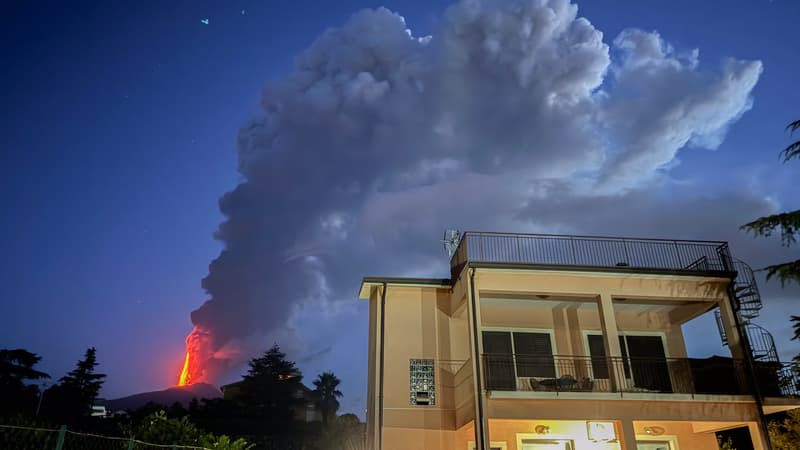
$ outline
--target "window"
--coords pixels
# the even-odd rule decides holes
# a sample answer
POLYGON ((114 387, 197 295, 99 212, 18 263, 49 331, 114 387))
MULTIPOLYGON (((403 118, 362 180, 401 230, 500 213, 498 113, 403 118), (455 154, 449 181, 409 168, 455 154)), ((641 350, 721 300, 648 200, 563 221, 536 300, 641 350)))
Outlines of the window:
POLYGON ((551 333, 545 332, 515 331, 483 331, 482 335, 487 383, 487 390, 516 390, 516 377, 532 377, 555 378, 556 374, 551 337, 551 333))
POLYGON ((435 405, 435 390, 434 367, 434 360, 430 359, 410 359, 410 405, 435 405))

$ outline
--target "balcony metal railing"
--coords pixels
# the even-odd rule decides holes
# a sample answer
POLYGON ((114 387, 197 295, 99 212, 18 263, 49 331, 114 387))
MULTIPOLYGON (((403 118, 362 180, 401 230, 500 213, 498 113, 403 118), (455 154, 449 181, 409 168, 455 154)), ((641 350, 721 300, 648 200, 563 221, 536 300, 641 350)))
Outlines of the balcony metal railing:
POLYGON ((728 272, 734 270, 727 242, 583 236, 481 232, 464 232, 457 248, 451 259, 451 269, 455 277, 468 262, 521 264, 576 267, 622 268, 698 272, 728 272))
MULTIPOLYGON (((748 395, 751 391, 748 385, 743 361, 726 358, 695 359, 691 358, 604 358, 600 357, 503 354, 484 354, 483 363, 486 389, 492 391, 571 392, 684 394, 735 395, 748 395)), ((762 395, 770 397, 797 396, 800 392, 800 378, 796 369, 782 363, 756 364, 759 385, 762 395)))
POLYGON ((762 362, 756 361, 754 368, 759 385, 760 394, 764 397, 800 397, 800 366, 798 363, 776 362, 762 362))

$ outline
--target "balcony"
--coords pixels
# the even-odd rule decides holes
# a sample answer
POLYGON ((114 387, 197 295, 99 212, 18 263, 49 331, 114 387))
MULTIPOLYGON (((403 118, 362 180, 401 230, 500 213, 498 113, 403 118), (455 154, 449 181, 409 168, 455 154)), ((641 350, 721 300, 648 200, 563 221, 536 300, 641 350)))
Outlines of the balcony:
POLYGON ((572 269, 591 268, 615 271, 672 272, 690 274, 703 274, 716 273, 722 276, 731 276, 733 268, 727 242, 582 236, 480 232, 464 232, 451 259, 451 274, 455 279, 467 263, 486 265, 530 265, 545 268, 568 268, 572 269))
MULTIPOLYGON (((653 394, 729 395, 750 395, 751 391, 747 381, 744 362, 728 358, 714 357, 705 359, 685 358, 602 358, 581 356, 501 354, 484 354, 482 359, 485 379, 484 386, 487 391, 510 391, 531 393, 533 398, 538 393, 619 393, 622 398, 626 393, 653 394)), ((765 397, 797 397, 800 393, 800 379, 797 368, 785 363, 757 363, 755 368, 761 394, 765 397)))

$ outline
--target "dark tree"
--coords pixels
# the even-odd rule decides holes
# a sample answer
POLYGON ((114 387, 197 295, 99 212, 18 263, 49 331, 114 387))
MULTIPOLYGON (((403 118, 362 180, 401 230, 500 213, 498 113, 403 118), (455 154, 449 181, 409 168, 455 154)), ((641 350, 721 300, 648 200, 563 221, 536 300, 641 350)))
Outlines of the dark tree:
POLYGON ((65 376, 61 378, 59 384, 47 390, 44 395, 46 408, 44 408, 53 419, 64 423, 72 423, 78 418, 90 415, 92 405, 95 400, 104 381, 105 374, 95 373, 95 369, 98 364, 96 360, 96 350, 93 346, 86 350, 84 359, 77 362, 76 367, 65 376))
POLYGON ((29 383, 35 381, 51 377, 47 374, 33 368, 40 362, 41 357, 23 349, 2 349, 0 353, 0 400, 0 414, 30 413, 35 411, 39 393, 38 387, 29 383))
MULTIPOLYGON (((758 236, 769 237, 778 229, 780 233, 782 244, 788 247, 796 243, 797 238, 800 233, 800 210, 795 210, 759 218, 740 227, 758 236)), ((794 282, 800 284, 800 259, 772 265, 762 269, 767 271, 767 281, 776 276, 780 281, 782 286, 787 282, 794 282)), ((784 163, 800 156, 800 139, 788 145, 781 153, 784 163)), ((794 335, 793 339, 800 339, 800 316, 791 316, 790 319, 793 323, 794 335)), ((792 133, 800 128, 800 119, 788 124, 787 129, 792 133)), ((800 354, 793 358, 800 363, 800 354)))
POLYGON ((319 375, 317 379, 313 381, 315 388, 314 392, 316 405, 321 412, 322 416, 323 425, 327 426, 331 417, 334 417, 340 405, 337 399, 344 395, 337 389, 341 381, 331 372, 325 372, 319 375))
POLYGON ((95 369, 98 364, 96 360, 96 350, 93 346, 86 350, 85 356, 83 360, 78 361, 76 368, 70 372, 60 380, 63 386, 76 392, 83 408, 87 411, 89 411, 101 388, 104 382, 105 374, 95 373, 95 369))
MULTIPOLYGON (((779 230, 783 245, 788 247, 796 243, 796 239, 800 231, 800 210, 795 210, 758 218, 753 221, 742 226, 741 229, 751 232, 756 236, 768 237, 779 230)), ((767 280, 777 276, 783 286, 787 282, 793 281, 800 284, 800 259, 772 265, 762 269, 767 271, 767 280)), ((784 163, 789 161, 793 158, 800 157, 800 139, 785 148, 781 153, 784 163)), ((800 119, 789 124, 786 128, 791 132, 800 129, 800 119)), ((791 319, 796 322, 800 320, 796 315, 791 319)))
POLYGON ((291 423, 294 410, 305 402, 302 397, 301 376, 293 362, 287 360, 285 355, 276 344, 260 357, 252 359, 249 363, 250 367, 242 382, 241 401, 250 414, 265 419, 269 428, 280 429, 291 423))

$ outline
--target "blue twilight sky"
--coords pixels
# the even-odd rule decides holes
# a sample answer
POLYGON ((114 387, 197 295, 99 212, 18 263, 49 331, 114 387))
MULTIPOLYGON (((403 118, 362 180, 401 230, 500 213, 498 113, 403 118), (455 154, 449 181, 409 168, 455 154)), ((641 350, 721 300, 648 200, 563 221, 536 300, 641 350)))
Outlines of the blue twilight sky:
MULTIPOLYGON (((446 260, 437 240, 445 227, 722 239, 731 240, 734 252, 758 265, 794 255, 774 242, 752 240, 736 230, 743 220, 772 211, 797 208, 797 163, 781 166, 776 155, 790 140, 783 126, 799 116, 800 42, 795 38, 800 3, 791 0, 637 1, 584 1, 577 9, 603 36, 574 67, 591 87, 574 95, 592 106, 577 110, 599 133, 575 138, 571 147, 591 146, 599 135, 604 144, 585 156, 552 144, 582 127, 573 120, 506 101, 516 95, 504 85, 516 79, 523 88, 559 89, 538 80, 567 78, 558 61, 527 47, 513 54, 520 28, 502 7, 444 13, 450 1, 194 1, 76 2, 11 1, 0 14, 2 103, 0 170, 0 246, 6 255, 0 263, 0 347, 24 347, 43 356, 42 367, 58 380, 90 346, 97 346, 100 369, 109 375, 102 394, 110 398, 173 384, 192 322, 189 314, 209 298, 199 283, 226 242, 239 249, 297 252, 305 259, 277 258, 278 262, 251 255, 229 264, 253 278, 220 275, 218 305, 238 308, 226 292, 232 284, 272 280, 252 268, 287 261, 320 278, 295 299, 288 289, 250 310, 247 330, 232 331, 242 359, 278 340, 309 377, 331 368, 344 380, 343 411, 362 412, 366 387, 366 304, 355 300, 361 275, 446 275, 446 260), (375 159, 345 156, 362 141, 343 131, 372 121, 376 116, 402 125, 403 145, 375 159), (221 243, 212 236, 223 218, 217 199, 247 180, 262 187, 244 200, 231 200, 232 209, 265 225, 263 235, 228 233, 221 243), (684 96, 680 121, 689 139, 635 134, 637 116, 654 118, 684 96), (237 133, 253 119, 275 124, 272 145, 253 144, 263 163, 237 162, 237 133), (294 61, 327 28, 345 26, 345 37, 322 42, 305 59, 322 89, 308 89, 294 61), (485 193, 453 210, 446 208, 462 201, 450 172, 493 178, 485 193), (397 85, 396 73, 408 73, 427 89, 418 103, 400 104, 408 94, 371 101, 397 85), (393 32, 397 20, 376 14, 347 22, 353 12, 381 5, 403 16, 414 37, 434 35, 427 45, 393 32), (509 136, 502 127, 537 130, 508 143, 509 151, 493 149, 493 136, 509 136), (527 180, 531 197, 505 205, 504 188, 527 180), (342 242, 320 253, 301 248, 332 230, 342 242), (440 130, 477 129, 467 143, 446 144, 440 130), (364 70, 362 60, 341 48, 373 49, 375 71, 364 70), (533 82, 515 78, 526 51, 533 55, 533 82), (524 125, 506 119, 482 130, 468 124, 490 122, 494 107, 500 117, 531 117, 524 125), (487 204, 497 207, 495 222, 463 212, 487 204), (281 81, 264 97, 281 111, 266 113, 260 107, 262 89, 272 80, 281 81), (513 163, 483 172, 478 161, 498 161, 501 154, 513 163), (343 94, 341 114, 329 112, 332 91, 343 94), (726 58, 762 64, 763 72, 754 64, 725 68, 726 58), (363 95, 361 109, 347 105, 353 91, 363 95), (487 142, 470 154, 453 153, 483 139, 487 142), (536 124, 564 132, 552 140, 536 124), (395 262, 382 264, 387 249, 399 252, 395 262), (330 197, 313 194, 330 190, 357 193, 330 197), (614 39, 630 27, 644 31, 618 40, 614 39), (277 304, 291 305, 290 313, 270 313, 277 304), (426 217, 397 221, 413 209, 426 217), (573 161, 594 159, 597 164, 572 168, 573 161), (601 79, 581 69, 601 66, 601 79), (699 48, 699 65, 692 61, 691 50, 699 48), (587 184, 596 186, 601 195, 586 193, 587 184), (459 50, 473 59, 451 59, 459 50), (352 173, 378 172, 374 179, 352 173), (491 47, 491 57, 475 56, 491 47), (595 212, 585 205, 607 205, 595 212), (652 42, 662 45, 654 57, 652 42)), ((767 306, 759 323, 773 330, 784 358, 800 350, 790 337, 788 317, 800 291, 762 285, 767 306)), ((707 317, 686 327, 688 344, 697 356, 723 351, 707 317)), ((584 31, 543 37, 543 49, 572 49, 593 38, 565 11, 554 14, 584 31)), ((530 7, 534 35, 543 11, 530 7)), ((246 304, 257 302, 261 294, 249 292, 246 304)), ((236 378, 235 367, 221 382, 236 378)))

